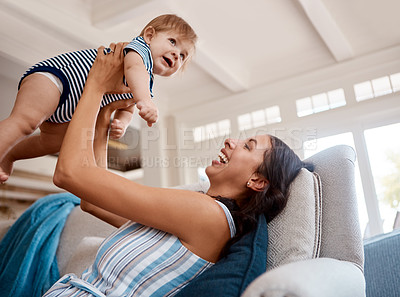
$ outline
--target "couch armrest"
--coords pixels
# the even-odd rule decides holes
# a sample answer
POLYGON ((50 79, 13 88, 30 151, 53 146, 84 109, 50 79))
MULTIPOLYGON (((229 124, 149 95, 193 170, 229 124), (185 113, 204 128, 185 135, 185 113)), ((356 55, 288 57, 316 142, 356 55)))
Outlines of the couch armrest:
POLYGON ((101 244, 105 238, 99 237, 86 237, 82 239, 82 240, 75 249, 73 254, 69 261, 65 270, 63 274, 69 273, 73 273, 78 276, 79 276, 89 267, 94 263, 97 252, 101 244))
POLYGON ((243 297, 283 297, 287 296, 296 297, 345 297, 349 296, 356 297, 365 297, 365 281, 361 270, 352 263, 329 258, 314 259, 290 263, 279 267, 263 274, 250 284, 242 296, 243 297))
POLYGON ((85 237, 106 237, 114 231, 116 228, 91 215, 82 211, 79 206, 78 206, 73 209, 68 217, 61 235, 59 245, 57 251, 57 258, 60 275, 64 275, 67 271, 66 269, 74 254, 76 249, 85 237))
POLYGON ((352 262, 362 270, 364 261, 362 237, 358 217, 357 195, 355 185, 355 173, 354 175, 356 155, 352 147, 345 145, 339 145, 327 149, 312 156, 306 160, 315 165, 315 171, 319 174, 322 184, 322 215, 320 257, 331 258, 352 262))

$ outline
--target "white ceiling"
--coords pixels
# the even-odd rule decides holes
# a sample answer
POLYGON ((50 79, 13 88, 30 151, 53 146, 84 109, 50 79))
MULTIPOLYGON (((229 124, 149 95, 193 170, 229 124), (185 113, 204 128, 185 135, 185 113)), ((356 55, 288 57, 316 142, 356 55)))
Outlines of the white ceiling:
POLYGON ((197 32, 199 39, 196 56, 184 73, 171 78, 156 78, 154 91, 157 99, 161 99, 171 112, 213 101, 221 100, 229 96, 260 86, 360 57, 364 55, 400 45, 400 0, 394 0, 194 0, 7 0, 0 0, 0 75, 17 80, 27 67, 39 61, 63 52, 102 45, 115 41, 128 41, 139 33, 144 25, 158 14, 175 13, 187 20, 197 32))

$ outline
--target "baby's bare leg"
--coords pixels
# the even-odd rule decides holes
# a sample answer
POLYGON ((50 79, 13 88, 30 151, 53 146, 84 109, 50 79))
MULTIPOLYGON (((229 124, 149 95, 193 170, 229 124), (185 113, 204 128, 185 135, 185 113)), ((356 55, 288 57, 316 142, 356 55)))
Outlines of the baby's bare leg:
POLYGON ((27 136, 31 134, 48 118, 54 113, 59 101, 60 93, 57 87, 46 77, 40 74, 32 74, 25 78, 22 83, 19 91, 12 111, 9 117, 0 122, 0 182, 7 181, 10 171, 3 163, 3 159, 5 159, 9 152, 13 147, 27 136))
POLYGON ((0 163, 1 168, 10 175, 12 171, 13 163, 18 160, 33 158, 56 153, 60 150, 63 139, 69 123, 59 124, 44 122, 40 127, 41 133, 36 135, 31 135, 27 137, 13 147, 3 159, 0 163))

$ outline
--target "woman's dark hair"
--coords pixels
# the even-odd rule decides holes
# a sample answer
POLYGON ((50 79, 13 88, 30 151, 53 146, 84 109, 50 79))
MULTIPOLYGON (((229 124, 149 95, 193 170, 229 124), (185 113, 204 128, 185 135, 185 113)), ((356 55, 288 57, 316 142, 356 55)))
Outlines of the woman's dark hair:
POLYGON ((288 145, 278 138, 270 135, 271 144, 271 148, 266 150, 264 154, 264 159, 255 172, 266 178, 269 182, 263 191, 259 192, 252 191, 246 199, 242 201, 240 207, 235 200, 219 196, 215 198, 226 205, 230 211, 235 222, 237 232, 234 238, 229 241, 222 252, 222 256, 226 255, 230 246, 241 238, 245 234, 256 228, 258 216, 263 213, 268 223, 279 214, 286 206, 289 194, 289 186, 303 167, 311 171, 314 169, 312 164, 303 162, 288 145))

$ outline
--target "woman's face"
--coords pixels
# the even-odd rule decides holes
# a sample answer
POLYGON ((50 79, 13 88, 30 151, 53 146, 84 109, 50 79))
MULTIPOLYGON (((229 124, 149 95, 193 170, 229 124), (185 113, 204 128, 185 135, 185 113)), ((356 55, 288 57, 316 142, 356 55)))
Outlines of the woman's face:
POLYGON ((226 139, 224 143, 224 147, 219 154, 217 160, 213 160, 211 165, 206 168, 206 173, 211 182, 219 182, 232 184, 234 186, 245 186, 247 182, 263 161, 265 152, 266 150, 271 148, 271 141, 269 135, 258 135, 244 140, 226 139))

